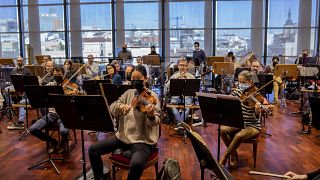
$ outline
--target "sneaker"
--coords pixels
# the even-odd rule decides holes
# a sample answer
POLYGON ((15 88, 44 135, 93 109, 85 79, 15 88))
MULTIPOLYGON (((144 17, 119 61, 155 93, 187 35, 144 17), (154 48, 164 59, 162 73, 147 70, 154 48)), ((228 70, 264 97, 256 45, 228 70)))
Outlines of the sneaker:
POLYGON ((24 128, 24 123, 20 123, 22 124, 16 122, 16 123, 13 124, 9 126, 7 126, 7 129, 12 130, 23 130, 24 128))

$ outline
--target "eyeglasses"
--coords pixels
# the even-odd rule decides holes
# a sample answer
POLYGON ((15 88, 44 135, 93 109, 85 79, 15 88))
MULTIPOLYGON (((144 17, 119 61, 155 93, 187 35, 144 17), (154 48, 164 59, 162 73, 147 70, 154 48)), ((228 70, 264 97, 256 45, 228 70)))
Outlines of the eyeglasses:
POLYGON ((187 67, 188 65, 183 64, 179 64, 178 66, 183 67, 187 67))

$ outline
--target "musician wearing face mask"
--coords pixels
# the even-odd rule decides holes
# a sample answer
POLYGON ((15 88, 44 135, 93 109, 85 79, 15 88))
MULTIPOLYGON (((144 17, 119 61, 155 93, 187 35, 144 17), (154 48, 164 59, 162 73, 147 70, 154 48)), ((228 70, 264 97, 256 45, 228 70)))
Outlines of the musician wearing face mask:
MULTIPOLYGON (((176 73, 171 76, 170 79, 195 79, 194 75, 188 72, 188 63, 186 59, 187 58, 181 57, 178 61, 178 66, 179 72, 176 73)), ((179 112, 177 108, 172 108, 172 112, 175 118, 178 122, 184 120, 184 117, 188 117, 190 110, 190 108, 186 108, 185 111, 185 115, 183 112, 179 112)), ((171 104, 179 104, 184 101, 183 100, 182 97, 177 96, 173 96, 172 98, 171 96, 171 104)), ((185 97, 185 104, 188 105, 192 104, 192 97, 185 97)), ((165 92, 166 93, 170 91, 170 80, 169 80, 166 85, 165 92)))
POLYGON ((128 85, 132 84, 131 83, 131 76, 134 69, 134 66, 132 65, 127 65, 125 71, 125 76, 126 78, 124 83, 123 81, 123 84, 128 85))
MULTIPOLYGON (((255 136, 259 133, 261 128, 260 124, 260 120, 258 117, 259 112, 261 103, 265 103, 263 98, 259 98, 260 102, 256 103, 249 98, 249 99, 241 103, 244 122, 244 129, 237 128, 226 126, 221 126, 221 137, 223 141, 227 148, 226 152, 225 152, 220 161, 220 163, 223 167, 225 164, 230 156, 229 168, 233 168, 237 167, 238 159, 237 149, 242 142, 255 136)), ((239 81, 239 85, 237 89, 232 92, 231 95, 240 97, 240 99, 246 96, 249 96, 251 92, 256 90, 253 84, 252 77, 252 73, 244 69, 238 76, 239 81)))
POLYGON ((95 179, 107 179, 107 176, 103 174, 103 163, 101 157, 102 155, 110 153, 120 148, 130 156, 129 172, 128 173, 127 179, 132 180, 138 180, 142 175, 146 161, 151 152, 153 146, 157 143, 159 135, 159 125, 160 119, 156 111, 160 110, 160 104, 156 93, 146 88, 147 76, 145 68, 142 66, 138 66, 132 73, 131 80, 135 88, 128 90, 116 101, 110 105, 110 111, 114 116, 118 118, 119 123, 118 130, 115 135, 104 140, 91 145, 88 151, 91 165, 95 179), (145 107, 145 112, 142 111, 141 106, 143 106, 133 102, 146 101, 140 97, 145 95, 152 96, 156 103, 142 103, 145 107))
POLYGON ((128 62, 129 64, 132 60, 132 56, 131 52, 127 50, 127 44, 123 44, 122 49, 123 50, 118 53, 118 58, 124 60, 125 64, 126 63, 128 62))
MULTIPOLYGON (((44 116, 35 122, 30 128, 30 134, 31 134, 36 137, 43 141, 44 141, 48 140, 50 144, 50 148, 49 153, 55 153, 53 152, 61 153, 65 150, 66 144, 68 141, 69 133, 69 129, 65 128, 60 119, 54 108, 49 108, 49 113, 44 116), (50 126, 55 123, 57 123, 60 129, 60 132, 62 139, 60 144, 58 144, 58 141, 52 137, 47 135, 47 134, 42 131, 44 129, 48 126, 50 126)), ((63 80, 64 70, 61 68, 56 67, 53 71, 53 80, 46 85, 58 85, 62 86, 63 80)), ((71 90, 76 94, 78 93, 77 89, 73 89, 75 90, 71 90)))

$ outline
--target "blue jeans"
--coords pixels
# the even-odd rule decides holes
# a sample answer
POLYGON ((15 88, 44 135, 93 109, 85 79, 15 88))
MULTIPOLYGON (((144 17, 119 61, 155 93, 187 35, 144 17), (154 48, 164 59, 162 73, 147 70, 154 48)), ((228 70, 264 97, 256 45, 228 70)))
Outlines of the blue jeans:
POLYGON ((57 113, 50 113, 50 112, 45 116, 44 116, 38 120, 30 127, 30 134, 31 134, 35 136, 44 141, 47 140, 51 141, 49 142, 57 141, 42 131, 42 130, 49 126, 53 125, 56 122, 58 125, 60 129, 60 133, 64 141, 68 139, 69 131, 69 129, 65 128, 60 119, 57 113))
MULTIPOLYGON (((20 124, 24 123, 26 114, 26 110, 25 107, 20 107, 19 110, 19 116, 18 123, 20 124)), ((26 100, 28 105, 29 104, 29 100, 27 98, 23 98, 19 103, 24 105, 26 104, 26 100)))
MULTIPOLYGON (((174 116, 177 121, 182 121, 188 117, 190 110, 190 108, 186 108, 185 110, 185 114, 182 111, 181 115, 177 108, 172 108, 172 112, 174 116), (185 115, 185 117, 183 116, 185 115)), ((183 98, 177 97, 173 97, 172 96, 170 104, 171 103, 172 104, 181 104, 179 103, 183 102, 183 98)), ((193 100, 193 98, 191 97, 186 97, 185 100, 185 105, 191 105, 193 100)))

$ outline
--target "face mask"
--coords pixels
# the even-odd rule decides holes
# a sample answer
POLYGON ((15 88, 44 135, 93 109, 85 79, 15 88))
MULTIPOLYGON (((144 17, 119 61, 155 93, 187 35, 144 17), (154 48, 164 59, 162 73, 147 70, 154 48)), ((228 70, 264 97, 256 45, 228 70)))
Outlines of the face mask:
POLYGON ((131 83, 135 88, 136 89, 139 91, 142 91, 144 87, 144 81, 142 80, 132 80, 131 83))
POLYGON ((131 81, 131 75, 129 73, 126 77, 127 81, 131 81))
POLYGON ((59 84, 63 82, 63 78, 60 76, 54 76, 54 80, 58 83, 59 83, 59 84))
POLYGON ((126 51, 126 48, 122 48, 123 51, 126 51))
POLYGON ((243 91, 249 88, 250 86, 250 84, 246 83, 239 83, 239 89, 243 90, 243 91))
POLYGON ((276 61, 275 61, 273 62, 273 66, 275 66, 279 63, 276 61))

